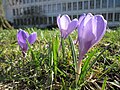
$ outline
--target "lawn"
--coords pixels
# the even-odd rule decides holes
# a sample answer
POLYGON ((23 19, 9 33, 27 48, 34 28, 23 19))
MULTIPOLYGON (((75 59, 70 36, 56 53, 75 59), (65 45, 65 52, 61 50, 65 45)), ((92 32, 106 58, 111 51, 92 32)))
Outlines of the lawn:
POLYGON ((37 32, 37 41, 31 46, 29 46, 29 49, 26 54, 26 57, 23 57, 22 53, 18 44, 17 41, 16 35, 18 30, 1 30, 0 33, 0 90, 10 89, 11 90, 51 90, 76 90, 74 89, 83 90, 120 90, 120 27, 116 30, 107 30, 106 34, 105 35, 99 43, 89 50, 89 51, 85 56, 82 62, 82 72, 81 72, 79 81, 76 84, 76 71, 75 73, 76 68, 76 64, 75 64, 78 60, 78 44, 74 46, 73 42, 77 37, 77 31, 74 31, 67 39, 63 40, 62 47, 63 48, 59 49, 60 42, 61 40, 60 36, 60 32, 58 29, 48 30, 42 30, 34 28, 29 28, 31 29, 25 29, 27 32, 32 33, 33 31, 37 32))

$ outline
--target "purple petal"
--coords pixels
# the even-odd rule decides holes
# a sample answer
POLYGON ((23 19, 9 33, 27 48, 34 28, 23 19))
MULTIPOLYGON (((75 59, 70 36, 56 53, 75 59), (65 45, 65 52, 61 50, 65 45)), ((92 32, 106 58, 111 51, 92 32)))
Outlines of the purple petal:
POLYGON ((57 24, 59 29, 61 30, 60 19, 60 14, 57 18, 57 24))
POLYGON ((90 41, 94 39, 95 37, 92 31, 92 19, 90 19, 86 24, 83 29, 84 30, 82 34, 83 34, 82 37, 83 40, 84 38, 84 41, 90 41))
POLYGON ((80 57, 78 58, 82 59, 84 55, 85 55, 92 45, 92 43, 91 43, 94 38, 95 40, 95 37, 92 31, 92 17, 94 17, 90 14, 87 14, 87 15, 81 22, 78 28, 78 32, 79 44, 80 53, 79 51, 80 54, 80 57))
POLYGON ((27 43, 25 43, 19 42, 19 44, 21 48, 22 51, 25 52, 28 50, 28 46, 27 43))
POLYGON ((60 30, 67 30, 68 26, 71 21, 68 15, 63 15, 60 19, 59 15, 58 18, 57 23, 60 30))
POLYGON ((78 20, 77 19, 73 19, 68 26, 66 33, 67 32, 66 38, 77 26, 78 22, 78 20))
MULTIPOLYGON (((81 44, 81 48, 79 45, 79 60, 82 60, 84 56, 88 51, 92 45, 91 46, 91 41, 87 41, 89 42, 82 42, 81 44)), ((80 43, 79 42, 79 44, 80 44, 80 43)))
POLYGON ((89 20, 90 19, 94 16, 90 13, 89 12, 83 21, 84 21, 84 27, 89 20))
POLYGON ((67 35, 67 31, 65 30, 61 30, 61 37, 65 39, 67 35))
POLYGON ((61 26, 60 18, 60 14, 57 18, 57 24, 61 32, 61 37, 64 38, 65 38, 66 32, 66 30, 63 30, 61 26))
POLYGON ((79 26, 82 21, 86 16, 86 14, 84 12, 80 17, 78 23, 79 26))
POLYGON ((31 36, 28 37, 28 41, 31 45, 32 44, 36 41, 37 35, 37 33, 35 32, 29 35, 31 36))
MULTIPOLYGON (((92 45, 92 40, 96 39, 95 38, 94 34, 92 32, 92 22, 91 24, 92 20, 91 18, 86 24, 87 25, 83 27, 83 30, 81 30, 82 31, 82 35, 80 36, 79 37, 79 41, 81 53, 82 52, 87 52, 92 45)), ((79 31, 80 33, 80 29, 79 31)), ((86 53, 84 53, 84 54, 85 54, 86 53)))
POLYGON ((79 39, 86 39, 84 40, 89 41, 93 38, 92 29, 92 22, 91 18, 94 17, 90 14, 86 14, 88 15, 84 18, 86 19, 83 19, 78 27, 78 35, 79 39))
POLYGON ((22 30, 19 30, 17 36, 18 43, 19 42, 25 43, 27 38, 28 38, 29 34, 26 32, 22 30))
POLYGON ((101 40, 101 39, 105 33, 107 24, 107 22, 103 17, 102 15, 96 15, 95 17, 94 15, 93 21, 92 25, 93 23, 93 32, 96 38, 95 39, 92 43, 96 43, 101 40))

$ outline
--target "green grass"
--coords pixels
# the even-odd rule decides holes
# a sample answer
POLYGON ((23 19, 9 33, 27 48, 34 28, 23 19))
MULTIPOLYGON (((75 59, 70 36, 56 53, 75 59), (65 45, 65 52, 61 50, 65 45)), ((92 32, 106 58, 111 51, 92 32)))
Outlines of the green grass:
POLYGON ((27 52, 27 56, 23 57, 16 38, 17 30, 4 30, 0 31, 0 89, 5 89, 20 90, 30 89, 45 90, 77 90, 88 90, 86 89, 95 90, 119 90, 120 88, 120 29, 116 30, 107 31, 103 39, 88 52, 85 56, 82 62, 82 71, 78 83, 76 83, 76 65, 78 58, 78 45, 74 45, 73 42, 77 37, 77 33, 76 31, 71 34, 67 39, 63 40, 62 41, 62 46, 63 46, 59 51, 60 40, 61 42, 60 33, 58 29, 51 30, 42 30, 34 28, 35 29, 25 29, 30 33, 36 30, 37 34, 37 41, 31 46, 29 46, 29 50, 27 52))

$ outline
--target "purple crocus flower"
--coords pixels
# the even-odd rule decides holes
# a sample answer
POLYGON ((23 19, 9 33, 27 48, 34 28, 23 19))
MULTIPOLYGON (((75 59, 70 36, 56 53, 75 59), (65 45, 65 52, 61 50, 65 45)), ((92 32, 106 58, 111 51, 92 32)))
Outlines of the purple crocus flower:
POLYGON ((17 38, 19 46, 20 46, 23 53, 23 54, 28 50, 28 46, 27 41, 28 39, 28 41, 31 45, 35 42, 37 37, 37 33, 35 32, 33 32, 33 33, 29 35, 28 33, 23 30, 20 29, 17 34, 17 38))
POLYGON ((84 13, 84 15, 80 17, 79 22, 78 31, 79 47, 80 51, 80 55, 79 59, 82 60, 83 57, 87 52, 90 48, 100 41, 105 33, 107 24, 107 22, 102 15, 96 15, 94 16, 90 13, 89 12, 86 16, 84 13))
POLYGON ((78 69, 78 74, 80 74, 80 70, 79 68, 81 68, 81 63, 84 56, 92 46, 93 46, 100 41, 105 33, 107 24, 107 22, 102 15, 96 15, 94 16, 90 13, 89 13, 86 15, 84 14, 80 17, 78 25, 78 33, 79 47, 80 51, 79 49, 79 56, 78 69))
POLYGON ((66 39, 68 35, 77 27, 78 21, 77 19, 74 19, 71 21, 69 16, 68 15, 64 15, 61 17, 60 18, 60 14, 57 18, 57 24, 59 28, 61 33, 61 37, 65 39, 65 37, 66 39))

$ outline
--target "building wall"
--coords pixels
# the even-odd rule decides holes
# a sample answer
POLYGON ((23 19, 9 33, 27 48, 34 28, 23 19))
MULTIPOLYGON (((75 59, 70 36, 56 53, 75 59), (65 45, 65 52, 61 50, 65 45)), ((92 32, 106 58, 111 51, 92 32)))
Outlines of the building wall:
POLYGON ((51 25, 55 25, 56 23, 56 17, 60 14, 68 14, 72 19, 75 18, 79 18, 79 16, 83 13, 88 13, 90 12, 94 14, 101 14, 103 15, 105 19, 107 19, 109 23, 108 24, 109 26, 113 26, 120 25, 120 0, 11 0, 11 5, 5 4, 8 2, 5 2, 7 0, 2 0, 4 1, 4 7, 8 9, 5 9, 6 13, 6 18, 12 22, 13 22, 15 26, 34 26, 38 26, 51 25))
POLYGON ((8 1, 9 0, 2 0, 4 12, 5 16, 7 20, 13 23, 13 17, 11 5, 8 1))

